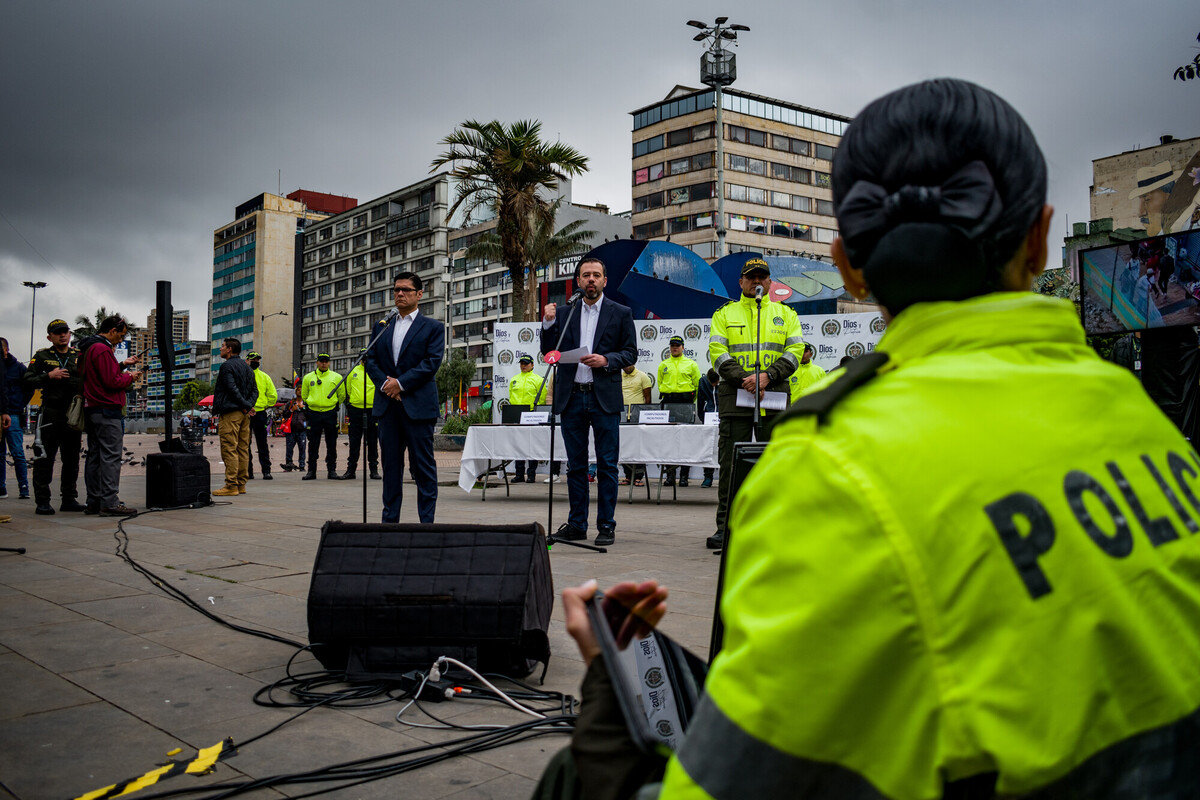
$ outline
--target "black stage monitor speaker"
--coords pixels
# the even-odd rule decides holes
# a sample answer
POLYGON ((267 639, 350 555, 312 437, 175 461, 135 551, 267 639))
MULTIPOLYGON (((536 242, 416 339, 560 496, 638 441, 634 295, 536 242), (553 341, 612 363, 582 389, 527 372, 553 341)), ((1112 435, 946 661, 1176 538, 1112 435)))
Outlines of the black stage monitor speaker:
POLYGON ((309 639, 314 655, 326 669, 345 672, 348 680, 395 679, 408 670, 428 668, 440 655, 455 658, 481 671, 524 677, 540 662, 547 665, 550 651, 547 631, 554 597, 545 532, 538 523, 521 525, 368 524, 328 521, 323 528, 308 597, 309 639))
POLYGON ((210 465, 205 456, 188 453, 165 452, 149 454, 146 458, 146 506, 150 508, 167 508, 192 504, 199 502, 209 503, 211 490, 210 483, 211 478, 210 465))

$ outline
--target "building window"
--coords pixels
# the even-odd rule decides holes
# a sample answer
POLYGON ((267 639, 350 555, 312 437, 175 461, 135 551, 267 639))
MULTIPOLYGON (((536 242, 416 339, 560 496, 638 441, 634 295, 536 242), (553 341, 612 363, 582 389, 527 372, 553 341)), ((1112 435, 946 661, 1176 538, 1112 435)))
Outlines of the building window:
POLYGON ((791 195, 791 206, 793 211, 807 212, 811 212, 811 201, 809 197, 798 195, 791 195))
POLYGON ((386 203, 382 203, 372 208, 370 212, 372 223, 386 217, 388 208, 386 203))
POLYGON ((815 156, 820 159, 832 161, 837 148, 827 145, 817 143, 815 146, 815 156))
POLYGON ((805 156, 810 155, 809 142, 777 134, 771 136, 773 149, 805 156))
POLYGON ((312 306, 308 307, 305 307, 302 312, 302 319, 307 320, 312 319, 314 314, 314 310, 312 306))
POLYGON ((348 241, 343 240, 336 243, 335 249, 337 254, 342 254, 348 252, 350 245, 348 241))
POLYGON ((369 299, 369 305, 371 306, 382 305, 384 294, 382 291, 375 291, 370 294, 369 299))
POLYGON ((359 275, 352 278, 352 284, 353 288, 357 290, 366 286, 367 282, 367 275, 359 275))
POLYGON ((821 215, 834 216, 834 209, 833 202, 829 200, 816 199, 816 213, 821 215))
POLYGON ((833 242, 837 234, 837 231, 821 228, 816 228, 816 241, 822 243, 828 244, 833 242))
POLYGON ((831 188, 831 179, 829 174, 827 173, 813 171, 813 182, 815 186, 826 188, 831 188))
POLYGON ((332 234, 332 229, 329 227, 324 227, 319 232, 319 240, 324 241, 328 240, 332 234))
POLYGON ((660 135, 633 144, 633 157, 637 158, 663 149, 664 145, 664 137, 660 135))
POLYGON ((318 277, 321 279, 327 279, 330 274, 330 270, 329 266, 323 266, 318 269, 318 277))
POLYGON ((727 139, 752 145, 762 147, 766 147, 766 133, 762 131, 757 130, 740 126, 730 125, 727 128, 727 139))
POLYGON ((632 236, 636 239, 647 239, 662 235, 663 229, 663 222, 660 220, 634 227, 632 236))
POLYGON ((336 292, 340 294, 346 292, 349 287, 349 282, 347 279, 343 279, 336 282, 334 287, 336 292))
POLYGON ((382 269, 371 272, 370 279, 373 284, 382 282, 387 279, 387 269, 382 269))
POLYGON ((359 255, 361 256, 356 256, 351 259, 351 263, 353 268, 366 268, 366 255, 359 255))
POLYGON ((348 264, 348 260, 342 259, 344 260, 339 261, 334 264, 334 274, 344 274, 347 270, 348 264))
POLYGON ((355 230, 366 225, 367 221, 367 214, 361 214, 353 217, 353 226, 355 230))
POLYGON ((368 234, 360 234, 355 236, 353 240, 353 244, 356 249, 367 246, 368 242, 368 234))
POLYGON ((326 297, 332 295, 332 285, 327 283, 320 286, 320 290, 319 291, 320 297, 326 297))
POLYGON ((400 242, 389 246, 388 254, 389 258, 404 258, 404 243, 400 242))
POLYGON ((302 301, 306 303, 310 302, 316 299, 316 288, 311 288, 303 291, 302 301))
POLYGON ((337 223, 335 227, 335 230, 338 235, 348 232, 349 225, 349 221, 344 220, 337 223))
POLYGON ((350 306, 351 310, 360 310, 365 308, 365 296, 360 295, 355 297, 351 298, 350 306))
POLYGON ((317 314, 320 316, 327 316, 330 312, 330 303, 320 303, 317 308, 317 314))
POLYGON ((333 314, 344 314, 346 310, 346 300, 336 300, 333 305, 333 314))

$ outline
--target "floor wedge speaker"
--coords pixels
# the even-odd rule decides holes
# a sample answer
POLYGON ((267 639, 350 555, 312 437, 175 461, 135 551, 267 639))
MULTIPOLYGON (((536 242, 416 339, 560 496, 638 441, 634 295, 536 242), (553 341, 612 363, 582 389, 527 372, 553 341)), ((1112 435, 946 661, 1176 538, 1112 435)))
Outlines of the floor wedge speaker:
POLYGON ((193 504, 197 502, 210 503, 211 491, 211 472, 209 463, 204 456, 188 453, 150 453, 146 458, 146 507, 151 508, 168 508, 193 504))
POLYGON ((344 671, 348 680, 396 678, 408 670, 427 668, 441 655, 455 658, 481 671, 524 677, 541 661, 546 666, 550 654, 548 628, 554 598, 545 532, 539 525, 365 524, 330 521, 323 527, 307 601, 309 638, 314 655, 327 670, 344 671))

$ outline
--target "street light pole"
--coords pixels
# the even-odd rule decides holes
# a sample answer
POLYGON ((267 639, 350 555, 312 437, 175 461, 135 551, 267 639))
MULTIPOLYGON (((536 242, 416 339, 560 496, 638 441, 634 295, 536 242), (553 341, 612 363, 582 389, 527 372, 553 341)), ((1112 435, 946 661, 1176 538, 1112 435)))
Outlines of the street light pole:
POLYGON ((41 281, 35 282, 25 281, 22 285, 32 289, 33 293, 31 311, 30 353, 30 360, 35 352, 34 342, 36 303, 36 293, 38 289, 44 288, 49 284, 41 281))
POLYGON ((716 109, 717 211, 717 259, 726 255, 726 229, 724 207, 724 196, 723 99, 722 88, 736 81, 736 57, 724 47, 724 42, 728 41, 736 45, 738 32, 751 30, 748 26, 737 24, 727 24, 728 17, 717 17, 712 27, 696 20, 689 20, 686 24, 702 30, 694 36, 693 41, 709 43, 708 49, 702 54, 701 67, 701 79, 704 84, 714 88, 716 109))

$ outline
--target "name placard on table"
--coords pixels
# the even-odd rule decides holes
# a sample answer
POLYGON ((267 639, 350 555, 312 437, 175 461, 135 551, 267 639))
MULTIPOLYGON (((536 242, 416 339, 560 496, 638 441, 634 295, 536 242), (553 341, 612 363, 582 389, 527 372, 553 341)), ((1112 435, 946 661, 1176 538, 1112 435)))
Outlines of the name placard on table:
POLYGON ((639 414, 638 424, 670 424, 670 410, 641 410, 639 414))
POLYGON ((532 425, 545 424, 549 422, 549 412, 544 412, 526 411, 521 413, 520 420, 520 425, 532 425))

